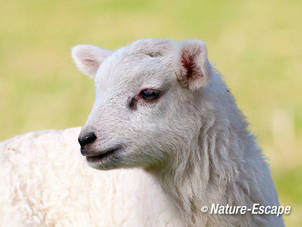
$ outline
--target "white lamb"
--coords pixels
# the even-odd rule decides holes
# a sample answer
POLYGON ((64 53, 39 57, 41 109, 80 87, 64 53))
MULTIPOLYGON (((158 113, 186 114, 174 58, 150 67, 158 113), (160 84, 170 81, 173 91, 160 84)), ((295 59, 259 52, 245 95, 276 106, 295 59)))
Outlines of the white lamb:
POLYGON ((115 51, 106 50, 90 45, 80 45, 72 48, 72 56, 80 71, 95 79, 96 100, 88 119, 79 136, 81 152, 86 158, 81 157, 79 152, 80 148, 76 141, 80 128, 57 131, 35 132, 16 137, 0 144, 0 204, 0 226, 169 226, 173 227, 222 226, 283 226, 282 216, 268 215, 252 215, 248 212, 244 215, 216 215, 209 212, 200 212, 202 207, 214 204, 238 206, 243 205, 250 207, 255 203, 263 205, 278 205, 278 198, 266 163, 253 135, 248 131, 246 122, 220 75, 208 61, 205 43, 197 40, 187 40, 180 43, 165 39, 144 39, 115 51))

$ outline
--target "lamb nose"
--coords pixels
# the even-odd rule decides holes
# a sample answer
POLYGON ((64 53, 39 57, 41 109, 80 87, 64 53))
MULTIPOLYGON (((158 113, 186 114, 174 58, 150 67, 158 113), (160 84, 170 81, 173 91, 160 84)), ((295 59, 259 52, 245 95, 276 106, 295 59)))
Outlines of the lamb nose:
POLYGON ((82 136, 79 136, 78 141, 82 148, 86 145, 94 142, 96 139, 97 138, 94 132, 91 132, 82 136))

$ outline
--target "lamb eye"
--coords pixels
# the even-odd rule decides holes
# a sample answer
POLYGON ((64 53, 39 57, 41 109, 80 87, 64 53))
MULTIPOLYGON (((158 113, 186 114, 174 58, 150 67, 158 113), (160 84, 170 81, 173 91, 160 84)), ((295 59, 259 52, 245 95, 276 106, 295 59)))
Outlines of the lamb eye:
POLYGON ((158 99, 160 95, 160 91, 155 89, 146 89, 142 90, 139 94, 139 96, 143 99, 147 101, 152 101, 158 99))

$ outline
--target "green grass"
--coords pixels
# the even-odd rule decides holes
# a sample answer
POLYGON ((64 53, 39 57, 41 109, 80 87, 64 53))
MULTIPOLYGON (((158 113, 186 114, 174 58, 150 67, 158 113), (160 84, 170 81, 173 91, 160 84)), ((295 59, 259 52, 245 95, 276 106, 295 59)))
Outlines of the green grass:
POLYGON ((107 48, 118 48, 135 40, 148 37, 167 37, 177 40, 192 38, 202 39, 207 43, 210 59, 222 73, 235 96, 240 107, 247 116, 251 124, 250 128, 258 137, 259 142, 269 160, 282 205, 292 205, 293 213, 284 218, 288 226, 302 226, 302 203, 301 199, 302 161, 301 149, 302 145, 302 106, 301 102, 302 68, 302 38, 301 15, 302 1, 297 0, 245 1, 234 0, 226 1, 219 0, 207 1, 163 1, 115 0, 59 1, 31 0, 23 1, 11 0, 0 2, 0 9, 0 140, 33 130, 53 128, 64 128, 82 125, 85 121, 92 105, 94 97, 93 83, 77 71, 70 58, 70 47, 80 43, 91 43, 107 48))

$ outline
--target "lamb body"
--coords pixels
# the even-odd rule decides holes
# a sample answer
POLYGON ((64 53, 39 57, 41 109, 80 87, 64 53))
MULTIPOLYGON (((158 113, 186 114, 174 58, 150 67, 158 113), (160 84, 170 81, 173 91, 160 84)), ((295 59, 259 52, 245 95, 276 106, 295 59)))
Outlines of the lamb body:
POLYGON ((74 47, 72 53, 74 61, 81 71, 94 79, 96 90, 95 103, 86 123, 80 132, 81 151, 90 166, 100 170, 111 170, 106 172, 89 169, 76 152, 80 148, 74 144, 74 136, 64 136, 60 146, 55 147, 53 138, 38 146, 24 144, 25 148, 12 150, 8 144, 18 143, 24 137, 17 137, 14 141, 6 143, 2 157, 4 169, 9 177, 6 184, 11 186, 5 192, 11 200, 7 206, 11 208, 24 206, 28 211, 26 215, 35 217, 27 221, 61 225, 66 225, 73 222, 101 226, 164 226, 169 224, 173 226, 283 226, 282 218, 271 215, 215 215, 200 212, 201 207, 217 203, 223 204, 252 206, 255 202, 265 205, 278 205, 278 198, 266 163, 253 135, 247 129, 248 125, 223 81, 221 76, 208 61, 206 47, 202 41, 192 40, 177 42, 165 39, 149 39, 138 41, 116 51, 105 50, 91 45, 81 45, 74 47), (43 197, 43 192, 34 182, 38 179, 48 192, 43 197), (63 182, 52 185, 48 183, 48 176, 53 173, 52 178, 63 182), (50 167, 45 169, 40 163, 49 159, 50 167), (33 174, 32 179, 24 185, 20 179, 26 179, 33 174), (125 198, 136 193, 138 198, 133 197, 124 204, 125 198), (32 158, 33 149, 42 157, 32 158), (113 191, 117 190, 113 201, 109 201, 113 191), (93 141, 87 142, 88 135, 94 135, 93 141), (129 215, 127 206, 136 211, 129 215), (53 222, 46 218, 53 215, 53 222), (151 200, 145 199, 146 195, 150 195, 151 200), (141 189, 150 186, 146 192, 141 189), (128 168, 125 170, 113 170, 112 169, 128 168), (47 195, 54 200, 47 200, 47 195), (22 195, 25 190, 28 196, 22 195), (20 196, 12 195, 13 191, 20 196), (57 208, 54 204, 62 204, 57 208), (33 204, 38 204, 36 209, 33 204))
POLYGON ((0 177, 1 181, 0 190, 0 226, 6 227, 25 226, 35 227, 48 226, 97 226, 101 227, 108 226, 144 226, 148 227, 165 226, 173 227, 183 226, 180 219, 175 215, 177 212, 165 195, 157 182, 151 176, 141 169, 124 169, 108 171, 98 171, 90 168, 80 154, 77 139, 81 128, 73 128, 62 130, 38 131, 15 137, 0 144, 0 177))

